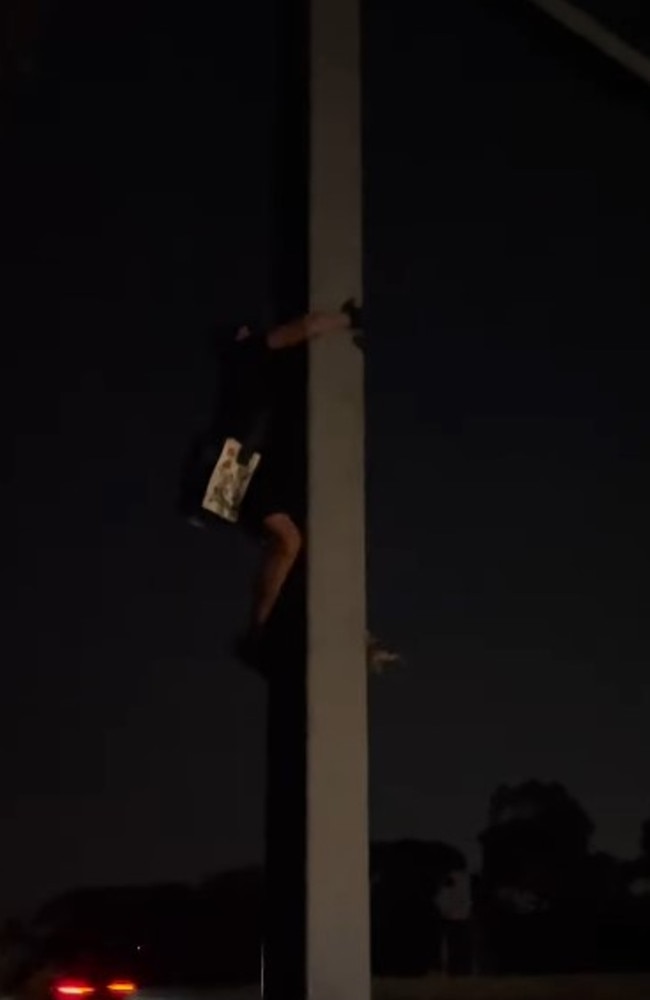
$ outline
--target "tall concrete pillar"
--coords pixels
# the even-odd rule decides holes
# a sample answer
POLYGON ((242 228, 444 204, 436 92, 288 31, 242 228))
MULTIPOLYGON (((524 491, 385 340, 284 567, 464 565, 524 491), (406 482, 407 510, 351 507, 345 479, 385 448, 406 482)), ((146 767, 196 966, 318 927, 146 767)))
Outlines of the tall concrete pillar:
MULTIPOLYGON (((367 718, 364 454, 364 357, 348 335, 323 338, 310 344, 308 403, 307 721, 307 878, 306 975, 309 1000, 370 1000, 367 751, 367 718)), ((310 302, 312 309, 330 309, 352 295, 362 298, 360 87, 360 49, 359 0, 311 0, 310 140, 310 302)))

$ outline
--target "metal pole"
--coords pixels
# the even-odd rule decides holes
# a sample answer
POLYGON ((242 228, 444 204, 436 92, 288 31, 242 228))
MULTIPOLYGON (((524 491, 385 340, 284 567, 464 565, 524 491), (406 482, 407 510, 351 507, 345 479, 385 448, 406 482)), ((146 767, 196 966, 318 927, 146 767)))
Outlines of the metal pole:
MULTIPOLYGON (((349 335, 319 339, 310 346, 308 405, 307 736, 307 989, 310 1000, 369 1000, 371 990, 370 967, 367 760, 367 717, 364 452, 364 358, 349 335)), ((362 284, 359 0, 311 0, 310 139, 310 301, 312 309, 330 309, 351 295, 361 298, 362 284)))

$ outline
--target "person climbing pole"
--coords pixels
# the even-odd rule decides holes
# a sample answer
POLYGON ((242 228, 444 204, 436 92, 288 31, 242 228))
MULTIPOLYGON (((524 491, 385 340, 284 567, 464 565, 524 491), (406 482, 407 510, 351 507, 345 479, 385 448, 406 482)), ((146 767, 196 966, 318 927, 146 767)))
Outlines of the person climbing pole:
MULTIPOLYGON (((239 525, 263 544, 263 556, 254 586, 249 625, 236 643, 236 653, 245 663, 257 669, 261 669, 264 631, 304 546, 304 430, 300 424, 303 367, 299 354, 313 338, 361 330, 361 311, 352 299, 335 312, 313 312, 259 334, 246 325, 239 327, 226 345, 222 368, 222 389, 215 423, 208 475, 199 508, 190 514, 190 522, 201 527, 214 517, 239 525)), ((372 636, 368 636, 369 666, 376 671, 399 659, 372 636)))

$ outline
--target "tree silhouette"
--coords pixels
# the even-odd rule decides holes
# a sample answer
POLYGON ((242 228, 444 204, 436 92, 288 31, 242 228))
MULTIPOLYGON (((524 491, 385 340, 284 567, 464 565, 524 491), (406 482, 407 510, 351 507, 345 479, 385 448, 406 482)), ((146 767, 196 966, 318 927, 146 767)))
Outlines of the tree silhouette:
POLYGON ((583 916, 586 906, 585 886, 589 883, 589 844, 594 826, 581 805, 559 784, 532 780, 517 786, 500 786, 491 797, 488 827, 479 836, 484 856, 480 884, 480 909, 487 929, 488 949, 498 970, 528 972, 551 971, 572 971, 583 966, 588 946, 586 926, 583 916))
POLYGON ((402 840, 394 842, 373 844, 371 850, 372 924, 373 964, 375 973, 389 975, 420 975, 440 966, 440 950, 442 934, 442 921, 436 905, 435 898, 451 873, 466 870, 466 861, 461 852, 446 843, 402 840))
POLYGON ((594 825, 578 802, 559 783, 546 784, 532 780, 516 787, 500 786, 490 801, 488 826, 479 837, 483 850, 483 875, 489 882, 522 890, 538 897, 539 904, 550 901, 563 893, 567 876, 586 858, 594 825))

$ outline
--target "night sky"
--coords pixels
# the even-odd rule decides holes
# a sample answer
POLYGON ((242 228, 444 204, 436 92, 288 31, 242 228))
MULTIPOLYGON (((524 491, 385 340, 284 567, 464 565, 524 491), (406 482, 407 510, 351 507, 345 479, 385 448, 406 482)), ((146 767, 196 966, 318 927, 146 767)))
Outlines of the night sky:
MULTIPOLYGON (((449 6, 375 0, 367 11, 365 107, 369 597, 373 627, 404 652, 407 668, 371 683, 372 836, 448 839, 476 859, 475 842, 496 784, 534 778, 560 780, 583 802, 597 824, 595 846, 633 856, 650 804, 648 566, 648 381, 650 104, 648 96, 514 4, 457 0, 449 6)), ((4 484, 0 525, 3 560, 0 915, 75 885, 188 878, 262 858, 265 698, 263 684, 232 662, 227 648, 245 611, 255 551, 236 531, 201 535, 175 515, 178 476, 190 439, 211 412, 210 326, 268 310, 271 289, 273 128, 277 73, 273 12, 263 0, 245 0, 209 11, 123 3, 62 5, 51 27, 39 87, 5 131, 12 151, 3 192, 6 330, 2 375, 4 484)))

